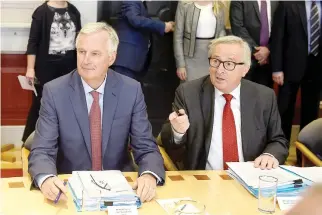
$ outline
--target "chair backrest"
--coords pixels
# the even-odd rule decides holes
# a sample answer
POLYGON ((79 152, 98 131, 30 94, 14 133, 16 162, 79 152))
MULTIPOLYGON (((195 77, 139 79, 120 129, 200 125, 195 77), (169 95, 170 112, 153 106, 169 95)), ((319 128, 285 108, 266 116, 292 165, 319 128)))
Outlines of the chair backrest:
POLYGON ((160 152, 164 160, 164 165, 166 170, 169 171, 178 171, 178 169, 171 159, 169 155, 167 153, 165 149, 163 148, 162 143, 161 137, 160 134, 159 135, 156 139, 156 141, 158 145, 160 152))
POLYGON ((303 128, 300 132, 298 136, 298 141, 302 143, 304 145, 316 155, 319 157, 322 156, 322 118, 318 118, 320 119, 315 120, 303 128))
POLYGON ((35 132, 32 132, 24 143, 23 146, 25 148, 30 151, 31 149, 31 145, 32 147, 35 132))

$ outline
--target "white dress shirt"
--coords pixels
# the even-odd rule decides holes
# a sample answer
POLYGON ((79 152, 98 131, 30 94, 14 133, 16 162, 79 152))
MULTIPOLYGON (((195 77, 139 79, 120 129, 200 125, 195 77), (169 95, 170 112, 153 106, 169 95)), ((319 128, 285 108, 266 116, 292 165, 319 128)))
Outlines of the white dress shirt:
MULTIPOLYGON (((92 97, 91 92, 95 90, 94 89, 92 88, 81 78, 82 84, 84 89, 87 107, 88 113, 89 115, 91 107, 94 100, 93 95, 92 97)), ((103 102, 105 86, 106 82, 106 77, 103 82, 97 90, 96 90, 99 94, 99 104, 101 112, 101 123, 102 125, 103 113, 103 106, 104 102, 103 102)), ((41 187, 42 183, 48 178, 53 176, 55 175, 49 174, 40 174, 35 178, 38 187, 41 187)), ((144 171, 141 175, 149 173, 156 177, 158 183, 162 182, 161 181, 161 178, 154 173, 150 171, 144 171)))
MULTIPOLYGON (((223 95, 224 93, 215 88, 214 116, 213 121, 213 129, 211 143, 210 147, 207 161, 206 166, 206 170, 223 170, 223 153, 222 130, 222 124, 223 112, 226 101, 223 95)), ((240 83, 237 88, 236 88, 230 93, 233 97, 231 101, 231 107, 234 117, 236 131, 237 141, 238 152, 239 162, 243 162, 244 160, 242 148, 241 131, 241 123, 240 100, 240 83)))
POLYGON ((195 2, 195 6, 200 9, 200 13, 198 21, 197 28, 196 37, 199 38, 210 38, 214 37, 216 29, 216 17, 214 14, 213 8, 213 4, 211 3, 210 3, 206 5, 199 5, 196 3, 195 2))
MULTIPOLYGON (((270 0, 266 0, 267 4, 267 14, 268 18, 269 32, 269 36, 271 32, 271 2, 270 0)), ((259 7, 259 12, 261 12, 261 0, 257 0, 259 7)))

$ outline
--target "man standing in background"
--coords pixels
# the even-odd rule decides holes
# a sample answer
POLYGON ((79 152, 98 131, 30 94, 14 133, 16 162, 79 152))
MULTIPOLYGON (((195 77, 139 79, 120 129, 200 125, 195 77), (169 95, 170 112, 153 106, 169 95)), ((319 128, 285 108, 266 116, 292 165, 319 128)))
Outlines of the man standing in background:
MULTIPOLYGON (((273 81, 279 85, 278 105, 281 116, 283 130, 287 139, 290 139, 291 135, 295 104, 298 90, 301 86, 301 113, 300 130, 314 120, 318 118, 320 86, 322 78, 321 65, 321 49, 322 45, 321 36, 321 1, 303 1, 289 2, 285 1, 280 3, 276 11, 274 23, 272 30, 271 53, 272 59, 273 81)), ((301 158, 298 153, 298 164, 301 158)))
POLYGON ((149 61, 150 37, 152 33, 157 33, 160 35, 173 31, 174 27, 174 22, 163 22, 158 20, 154 20, 148 17, 148 13, 145 1, 124 1, 121 5, 120 19, 117 24, 116 28, 120 41, 116 60, 112 67, 117 72, 137 80, 144 76, 147 72, 149 61))
POLYGON ((271 75, 270 54, 270 39, 271 25, 276 8, 278 4, 278 1, 262 0, 256 1, 232 1, 230 7, 230 18, 232 34, 240 37, 247 41, 252 51, 252 65, 250 70, 246 77, 248 79, 257 83, 262 84, 271 88, 273 83, 271 75))

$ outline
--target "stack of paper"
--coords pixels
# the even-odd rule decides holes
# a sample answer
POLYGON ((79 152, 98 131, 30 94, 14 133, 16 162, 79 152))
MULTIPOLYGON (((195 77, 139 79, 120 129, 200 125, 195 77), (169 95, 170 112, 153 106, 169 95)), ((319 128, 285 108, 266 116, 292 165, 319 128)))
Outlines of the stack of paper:
POLYGON ((68 180, 69 187, 73 196, 73 200, 75 204, 78 211, 84 211, 107 210, 107 206, 135 206, 140 207, 141 203, 139 198, 128 183, 126 179, 120 171, 114 170, 109 171, 73 171, 71 176, 68 180))
POLYGON ((296 196, 303 192, 311 183, 300 176, 292 173, 283 169, 279 167, 275 169, 267 170, 262 170, 259 168, 255 168, 253 162, 232 162, 227 164, 229 168, 228 172, 230 176, 239 182, 252 194, 256 197, 258 197, 259 176, 263 175, 268 176, 272 176, 278 179, 277 196, 296 196), (293 183, 297 180, 301 180, 304 182, 297 184, 293 183))
POLYGON ((295 174, 301 177, 311 181, 313 182, 322 183, 322 167, 303 167, 287 166, 283 165, 280 167, 295 174))

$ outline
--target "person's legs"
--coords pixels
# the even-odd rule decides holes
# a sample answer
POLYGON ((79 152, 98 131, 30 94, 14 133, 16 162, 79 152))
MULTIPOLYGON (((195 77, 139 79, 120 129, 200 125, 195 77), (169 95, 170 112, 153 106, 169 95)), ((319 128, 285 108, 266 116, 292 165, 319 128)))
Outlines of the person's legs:
POLYGON ((35 131, 36 122, 37 122, 39 116, 39 112, 41 103, 42 91, 43 87, 39 85, 35 85, 35 87, 38 95, 37 98, 33 92, 32 103, 32 104, 29 111, 25 127, 22 139, 23 142, 25 142, 32 132, 35 131))
POLYGON ((292 125, 294 116, 294 112, 296 101, 297 94, 298 90, 300 84, 298 83, 285 82, 284 85, 279 87, 278 98, 278 106, 281 118, 283 132, 284 132, 286 139, 290 140, 292 129, 292 125))

